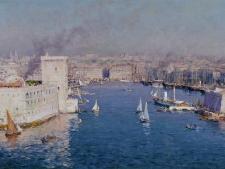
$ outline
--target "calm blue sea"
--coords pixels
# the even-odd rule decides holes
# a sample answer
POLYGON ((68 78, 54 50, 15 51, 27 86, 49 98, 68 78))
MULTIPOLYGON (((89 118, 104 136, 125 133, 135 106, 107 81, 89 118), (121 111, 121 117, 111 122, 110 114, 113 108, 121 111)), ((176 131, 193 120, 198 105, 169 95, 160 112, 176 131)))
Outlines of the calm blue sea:
MULTIPOLYGON (((99 169, 103 168, 112 169, 130 168, 134 169, 181 168, 225 168, 225 122, 199 121, 199 115, 192 112, 156 112, 156 106, 153 102, 148 104, 149 115, 152 122, 148 125, 139 123, 139 119, 138 115, 134 113, 141 97, 143 102, 143 108, 145 100, 151 100, 150 93, 153 88, 150 86, 144 86, 140 84, 126 83, 116 83, 106 82, 102 85, 97 83, 84 87, 85 90, 96 94, 83 96, 91 102, 79 107, 89 110, 77 116, 83 120, 83 125, 75 125, 76 114, 62 114, 53 120, 35 128, 26 129, 17 139, 8 139, 4 137, 5 132, 0 130, 0 168, 7 168, 11 169, 22 168, 66 168, 89 169, 99 169), (50 143, 42 143, 40 138, 48 134, 53 134, 57 136, 57 140, 50 143), (99 114, 95 114, 91 112, 95 99, 98 99, 100 110, 99 114), (199 126, 199 130, 185 130, 185 125, 191 123, 199 126), (133 92, 126 92, 122 90, 127 87, 131 88, 133 92)), ((191 103, 197 98, 204 99, 204 96, 198 92, 187 92, 181 89, 176 89, 176 98, 179 100, 184 100, 191 103)), ((163 88, 160 92, 167 91, 169 96, 171 96, 172 90, 163 88)))

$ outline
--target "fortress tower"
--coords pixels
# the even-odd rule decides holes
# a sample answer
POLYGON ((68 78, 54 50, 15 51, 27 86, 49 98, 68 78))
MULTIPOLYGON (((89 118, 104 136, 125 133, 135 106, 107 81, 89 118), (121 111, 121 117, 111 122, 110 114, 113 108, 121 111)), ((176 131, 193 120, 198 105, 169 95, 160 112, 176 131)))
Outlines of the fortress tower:
POLYGON ((47 56, 41 56, 42 77, 42 84, 48 84, 56 86, 58 91, 58 99, 59 111, 65 113, 66 113, 66 109, 67 105, 66 102, 68 95, 68 56, 51 56, 45 55, 47 56))

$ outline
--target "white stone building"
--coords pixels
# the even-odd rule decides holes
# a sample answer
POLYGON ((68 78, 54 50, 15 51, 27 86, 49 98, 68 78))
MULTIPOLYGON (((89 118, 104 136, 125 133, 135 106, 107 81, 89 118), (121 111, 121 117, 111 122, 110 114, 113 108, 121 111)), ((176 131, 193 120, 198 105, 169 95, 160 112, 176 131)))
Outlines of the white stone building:
POLYGON ((6 116, 6 109, 8 109, 15 123, 29 123, 33 121, 35 121, 42 118, 43 117, 48 116, 52 114, 58 113, 57 87, 52 85, 39 85, 37 86, 33 86, 17 88, 0 88, 0 104, 1 102, 0 111, 0 124, 5 124, 7 123, 6 116))
POLYGON ((42 84, 47 84, 57 86, 59 102, 59 111, 65 113, 66 113, 66 109, 67 105, 66 102, 68 95, 68 56, 43 56, 41 57, 42 77, 42 84))
MULTIPOLYGON (((67 65, 68 57, 66 56, 41 56, 42 64, 42 85, 30 86, 23 86, 18 88, 10 87, 0 87, 0 125, 4 125, 7 124, 6 113, 6 109, 8 109, 12 118, 15 123, 28 123, 39 120, 46 117, 47 118, 52 116, 60 112, 66 113, 69 112, 75 112, 78 108, 78 99, 68 99, 68 82, 67 78, 68 70, 68 63, 67 65)), ((5 80, 10 83, 11 81, 20 78, 17 76, 12 76, 8 79, 5 80)))

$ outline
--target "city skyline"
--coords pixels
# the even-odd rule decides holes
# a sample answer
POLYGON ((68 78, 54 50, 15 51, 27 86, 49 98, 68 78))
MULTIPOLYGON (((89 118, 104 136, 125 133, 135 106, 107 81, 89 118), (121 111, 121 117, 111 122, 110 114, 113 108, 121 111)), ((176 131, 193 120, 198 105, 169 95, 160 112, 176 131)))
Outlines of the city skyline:
POLYGON ((57 1, 50 0, 46 1, 29 1, 25 0, 19 1, 9 1, 0 0, 0 24, 1 22, 0 30, 1 34, 0 51, 1 57, 9 56, 10 51, 16 49, 19 55, 42 55, 47 51, 52 54, 73 56, 78 55, 84 55, 88 53, 94 53, 98 55, 118 55, 122 53, 140 54, 165 57, 172 56, 190 55, 195 56, 211 56, 219 58, 224 56, 225 34, 222 33, 225 25, 223 18, 225 14, 224 10, 225 2, 221 1, 183 1, 174 0, 170 1, 162 0, 158 1, 154 0, 149 1, 145 0, 141 1, 132 0, 128 1, 103 1, 99 0, 95 1, 90 0, 84 1, 77 0, 57 1))

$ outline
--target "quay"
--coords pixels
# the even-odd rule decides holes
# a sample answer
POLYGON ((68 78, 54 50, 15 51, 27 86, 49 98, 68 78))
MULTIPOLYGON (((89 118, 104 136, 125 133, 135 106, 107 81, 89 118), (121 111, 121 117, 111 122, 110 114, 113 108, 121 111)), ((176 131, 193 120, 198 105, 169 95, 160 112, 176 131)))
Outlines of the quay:
POLYGON ((191 111, 195 111, 197 109, 195 107, 191 107, 185 106, 186 107, 182 106, 171 106, 170 105, 169 110, 173 111, 172 110, 182 111, 185 110, 191 111))
MULTIPOLYGON (((44 117, 36 121, 31 122, 27 123, 22 123, 18 125, 23 129, 29 128, 32 127, 36 127, 41 125, 51 120, 56 118, 59 114, 57 113, 53 114, 52 114, 44 117)), ((7 124, 1 124, 0 126, 0 130, 6 130, 7 128, 7 124)))
POLYGON ((199 91, 203 93, 208 92, 209 92, 209 91, 214 89, 214 86, 206 87, 202 86, 188 85, 183 84, 171 83, 166 82, 162 81, 161 82, 157 81, 141 81, 142 84, 146 86, 149 85, 151 85, 155 83, 161 83, 164 87, 169 88, 173 88, 171 87, 175 86, 175 88, 186 88, 191 91, 199 91))

